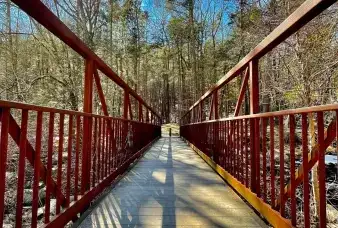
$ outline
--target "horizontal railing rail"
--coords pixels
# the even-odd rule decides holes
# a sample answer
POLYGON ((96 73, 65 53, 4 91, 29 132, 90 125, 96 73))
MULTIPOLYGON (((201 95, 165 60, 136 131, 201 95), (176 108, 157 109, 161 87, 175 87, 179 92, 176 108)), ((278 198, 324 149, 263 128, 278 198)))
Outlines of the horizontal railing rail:
POLYGON ((249 119, 253 118, 272 117, 276 117, 289 115, 296 114, 300 114, 314 112, 320 112, 333 111, 338 109, 338 104, 329 104, 327 105, 323 105, 293 109, 277 111, 253 114, 238 116, 234 116, 232 117, 215 119, 211 120, 207 120, 199 122, 190 123, 181 125, 181 126, 185 126, 198 124, 203 123, 211 123, 221 121, 234 120, 249 119))
POLYGON ((321 106, 245 116, 184 125, 179 128, 181 136, 203 153, 231 176, 226 179, 245 198, 273 225, 277 227, 282 224, 289 226, 309 227, 317 223, 310 211, 310 201, 314 200, 311 194, 311 186, 309 178, 309 174, 316 164, 318 164, 319 190, 318 196, 320 200, 318 205, 319 227, 326 227, 327 216, 326 211, 327 206, 326 199, 326 175, 325 156, 327 148, 337 142, 337 130, 338 104, 321 106), (253 196, 243 191, 243 187, 249 189, 253 196), (255 207, 255 200, 259 200, 261 208, 255 207), (329 120, 326 124, 324 121, 324 116, 329 120), (312 133, 310 126, 316 126, 312 133), (291 219, 290 223, 283 219, 291 219))
POLYGON ((84 211, 93 199, 119 175, 125 171, 132 162, 141 155, 144 150, 161 134, 160 126, 148 123, 85 113, 37 106, 12 102, 0 101, 1 127, 0 136, 1 140, 0 147, 0 216, 0 226, 11 219, 9 214, 10 200, 14 200, 15 212, 15 227, 27 226, 36 227, 44 224, 48 227, 62 227, 72 220, 76 220, 77 214, 84 211), (85 130, 90 125, 90 138, 85 138, 85 130), (10 179, 7 173, 13 173, 18 178, 10 179), (27 203, 27 198, 31 197, 31 201, 27 203))
POLYGON ((160 126, 160 124, 158 123, 153 123, 149 121, 148 122, 136 120, 126 119, 122 117, 116 117, 101 115, 96 114, 70 110, 64 109, 53 108, 45 106, 41 106, 32 104, 30 104, 19 102, 4 100, 0 100, 0 107, 5 108, 13 108, 17 109, 38 111, 54 113, 65 114, 76 116, 81 115, 79 116, 92 117, 98 117, 103 118, 109 120, 119 120, 123 121, 127 120, 130 122, 143 123, 152 125, 156 125, 160 126))

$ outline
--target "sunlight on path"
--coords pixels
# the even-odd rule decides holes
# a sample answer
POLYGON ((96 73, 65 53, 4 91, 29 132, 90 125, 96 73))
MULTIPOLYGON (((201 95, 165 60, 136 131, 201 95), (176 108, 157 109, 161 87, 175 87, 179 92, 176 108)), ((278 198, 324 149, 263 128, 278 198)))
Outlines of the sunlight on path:
POLYGON ((133 169, 128 173, 124 177, 85 219, 80 226, 84 228, 91 227, 267 227, 264 223, 233 191, 206 163, 179 138, 162 138, 155 143, 133 169))

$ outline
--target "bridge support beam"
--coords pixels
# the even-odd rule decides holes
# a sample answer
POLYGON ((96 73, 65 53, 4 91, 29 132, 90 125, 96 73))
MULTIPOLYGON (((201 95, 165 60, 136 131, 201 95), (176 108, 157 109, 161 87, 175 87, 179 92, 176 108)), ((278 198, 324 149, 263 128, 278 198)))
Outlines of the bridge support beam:
MULTIPOLYGON (((91 117, 83 117, 83 133, 82 154, 83 152, 82 160, 82 164, 81 187, 81 195, 85 195, 83 194, 90 189, 90 174, 91 164, 90 160, 91 156, 91 152, 92 130, 92 121, 91 117)), ((83 111, 87 113, 92 113, 93 88, 93 81, 94 65, 93 60, 85 60, 85 67, 84 90, 84 98, 83 111)))
MULTIPOLYGON (((253 192, 259 194, 259 173, 258 173, 260 169, 259 164, 260 166, 259 159, 259 119, 251 119, 250 124, 250 138, 251 144, 250 142, 251 160, 251 182, 250 187, 253 192)), ((259 113, 259 92, 258 69, 258 60, 254 58, 249 64, 249 69, 250 91, 250 114, 254 114, 259 113)))

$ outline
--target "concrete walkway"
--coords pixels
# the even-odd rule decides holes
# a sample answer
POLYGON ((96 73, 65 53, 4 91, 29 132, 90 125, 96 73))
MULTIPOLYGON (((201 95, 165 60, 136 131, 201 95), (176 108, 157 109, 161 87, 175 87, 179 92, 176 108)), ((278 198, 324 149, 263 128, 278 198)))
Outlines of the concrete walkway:
POLYGON ((208 165, 179 138, 160 138, 148 151, 132 170, 128 173, 124 177, 85 219, 80 226, 85 228, 90 227, 267 227, 264 223, 250 208, 208 165))

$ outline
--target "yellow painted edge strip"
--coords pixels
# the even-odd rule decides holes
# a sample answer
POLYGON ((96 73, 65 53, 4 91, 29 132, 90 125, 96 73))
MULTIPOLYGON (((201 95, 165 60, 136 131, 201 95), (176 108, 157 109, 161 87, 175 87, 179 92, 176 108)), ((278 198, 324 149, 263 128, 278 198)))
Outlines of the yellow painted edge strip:
POLYGON ((271 206, 266 203, 247 188, 231 175, 220 166, 216 164, 213 160, 193 145, 189 141, 185 140, 192 149, 212 168, 230 185, 244 198, 249 202, 249 204, 257 210, 273 227, 280 228, 287 228, 292 227, 290 220, 283 218, 280 213, 272 209, 271 206))

